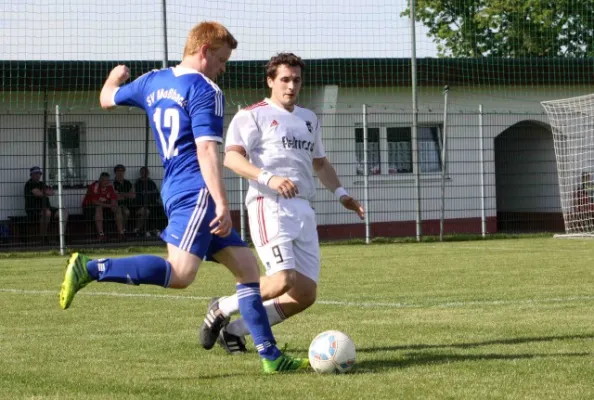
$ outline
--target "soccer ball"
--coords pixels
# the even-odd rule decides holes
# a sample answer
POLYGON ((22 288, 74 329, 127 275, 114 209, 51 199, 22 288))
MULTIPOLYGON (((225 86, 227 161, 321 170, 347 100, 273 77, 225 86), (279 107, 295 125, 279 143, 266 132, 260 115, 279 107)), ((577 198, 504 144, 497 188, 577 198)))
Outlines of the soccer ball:
POLYGON ((334 330, 330 330, 321 333, 315 337, 310 346, 308 352, 310 364, 315 371, 322 374, 337 373, 344 373, 348 371, 353 367, 356 357, 355 345, 349 336, 342 332, 334 330))

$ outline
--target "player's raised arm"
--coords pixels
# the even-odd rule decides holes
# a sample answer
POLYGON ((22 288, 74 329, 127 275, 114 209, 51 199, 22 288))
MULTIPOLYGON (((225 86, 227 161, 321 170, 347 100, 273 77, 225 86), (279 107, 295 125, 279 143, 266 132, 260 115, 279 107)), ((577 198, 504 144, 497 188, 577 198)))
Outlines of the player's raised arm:
POLYGON ((100 94, 100 104, 102 108, 107 109, 114 107, 116 104, 114 98, 115 94, 122 84, 123 85, 130 77, 130 72, 127 66, 123 65, 118 65, 111 71, 108 77, 105 82, 100 94))

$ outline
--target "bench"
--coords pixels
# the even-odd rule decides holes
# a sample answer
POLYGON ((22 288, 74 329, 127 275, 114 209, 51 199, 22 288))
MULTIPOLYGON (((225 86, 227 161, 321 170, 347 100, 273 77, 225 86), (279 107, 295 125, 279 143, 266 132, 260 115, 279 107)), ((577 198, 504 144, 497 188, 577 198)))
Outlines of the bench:
MULTIPOLYGON (((13 243, 30 243, 41 242, 42 238, 39 235, 39 222, 31 220, 26 216, 8 216, 8 223, 11 239, 13 243)), ((79 242, 92 241, 96 238, 97 234, 94 221, 88 221, 83 214, 74 214, 69 216, 65 234, 67 242, 79 242)), ((167 224, 164 215, 156 220, 149 217, 147 224, 147 229, 154 229, 158 228, 162 230, 167 224)), ((104 220, 104 229, 106 234, 110 235, 116 232, 115 222, 111 219, 104 220)), ((55 238, 59 235, 58 223, 52 221, 48 228, 48 235, 55 238)), ((128 232, 132 231, 135 223, 134 218, 128 219, 128 232)))
MULTIPOLYGON (((8 224, 11 238, 13 243, 24 243, 39 242, 43 239, 39 235, 39 221, 32 220, 27 216, 8 216, 8 224)), ((81 228, 84 228, 84 215, 70 215, 69 218, 66 230, 67 238, 82 234, 81 228)), ((48 235, 56 237, 59 233, 58 223, 52 221, 48 228, 48 235)))
MULTIPOLYGON (((12 243, 28 243, 41 242, 42 239, 39 235, 39 222, 30 220, 27 216, 8 216, 8 224, 12 243)), ((97 235, 94 221, 88 221, 83 214, 73 214, 69 216, 65 234, 67 242, 85 242, 94 241, 97 235)), ((161 230, 168 224, 165 215, 159 215, 156 219, 149 217, 146 228, 152 230, 157 228, 161 230)), ((115 233, 115 224, 113 219, 108 219, 103 222, 105 230, 107 235, 115 233)), ((231 215, 234 227, 239 231, 240 223, 240 214, 238 210, 232 210, 231 215)), ((59 235, 58 224, 52 221, 48 229, 48 235, 56 237, 59 235)), ((134 218, 129 218, 127 231, 132 233, 135 221, 134 218)))

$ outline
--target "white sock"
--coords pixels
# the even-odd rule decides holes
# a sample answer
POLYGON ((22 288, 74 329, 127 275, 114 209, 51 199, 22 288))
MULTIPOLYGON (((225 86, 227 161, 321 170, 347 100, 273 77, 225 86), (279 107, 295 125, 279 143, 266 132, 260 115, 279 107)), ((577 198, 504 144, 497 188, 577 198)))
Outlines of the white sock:
POLYGON ((223 313, 224 315, 228 317, 235 314, 239 312, 239 305, 238 301, 237 294, 219 299, 219 308, 223 313))
MULTIPOLYGON (((278 324, 283 321, 287 318, 284 314, 278 302, 278 298, 266 301, 263 304, 268 316, 269 322, 271 326, 278 324)), ((229 323, 226 328, 227 332, 234 335, 239 336, 245 336, 250 334, 250 333, 242 317, 229 323)), ((219 305, 220 308, 220 302, 219 305)))

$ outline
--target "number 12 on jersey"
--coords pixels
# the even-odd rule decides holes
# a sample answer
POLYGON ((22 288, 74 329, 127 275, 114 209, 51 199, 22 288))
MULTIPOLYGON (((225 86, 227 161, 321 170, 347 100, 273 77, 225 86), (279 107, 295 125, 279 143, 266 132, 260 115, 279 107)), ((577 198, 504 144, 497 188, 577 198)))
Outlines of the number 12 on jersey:
POLYGON ((159 137, 164 159, 168 160, 178 155, 178 150, 175 146, 179 133, 180 120, 179 111, 175 108, 168 108, 164 111, 158 107, 154 110, 153 121, 159 137))

